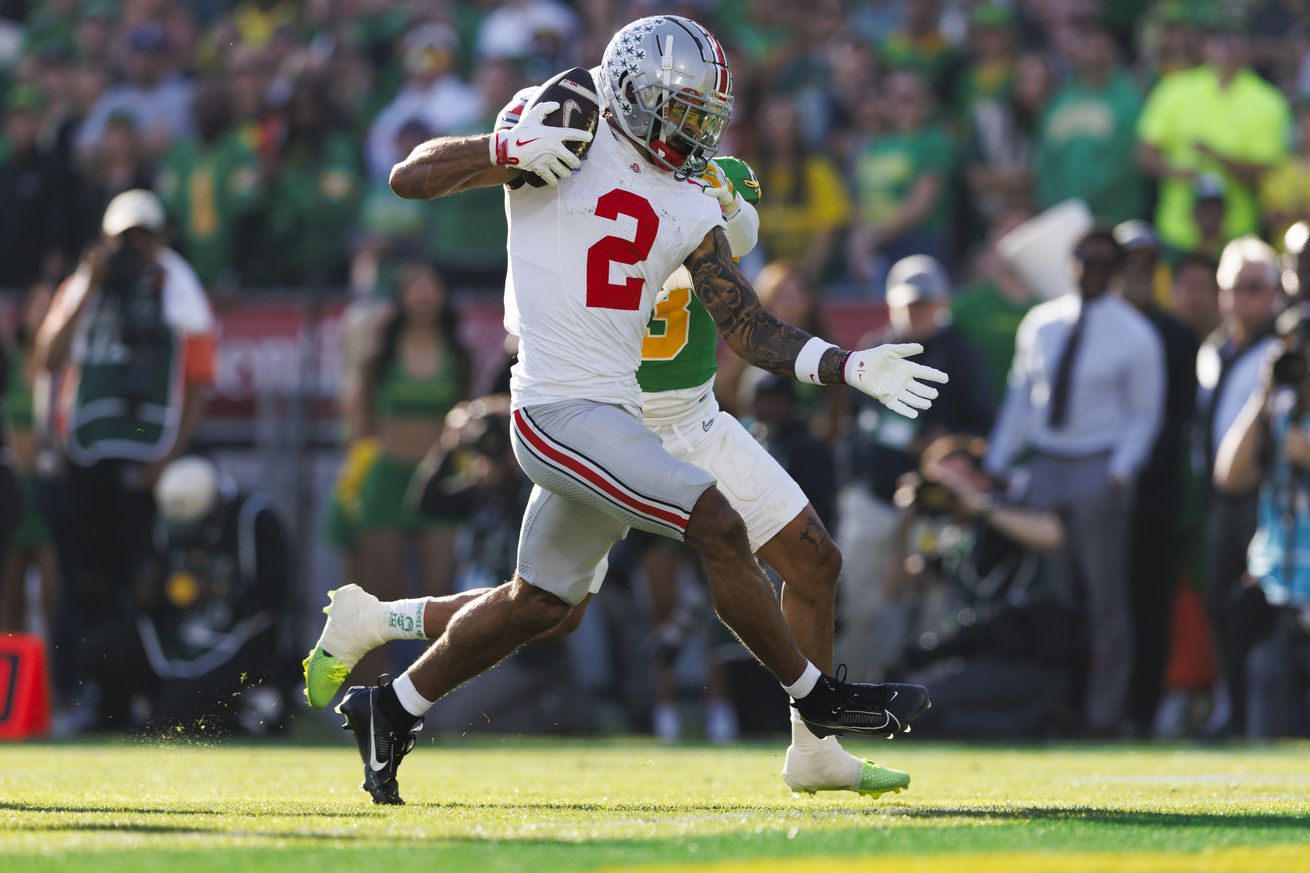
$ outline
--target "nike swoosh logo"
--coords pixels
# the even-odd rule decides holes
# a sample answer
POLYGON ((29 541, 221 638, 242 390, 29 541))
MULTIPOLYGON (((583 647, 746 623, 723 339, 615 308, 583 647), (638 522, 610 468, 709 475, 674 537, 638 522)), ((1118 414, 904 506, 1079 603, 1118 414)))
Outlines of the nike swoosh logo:
POLYGON ((538 140, 540 138, 535 138, 527 140, 516 139, 516 146, 521 147, 528 144, 532 143, 538 140))
POLYGON ((711 428, 715 420, 711 419, 706 421, 702 423, 703 431, 708 432, 711 428))
POLYGON ((370 713, 370 725, 369 752, 370 758, 369 765, 372 770, 376 772, 383 770, 387 765, 383 762, 379 761, 376 756, 376 752, 374 720, 370 713))

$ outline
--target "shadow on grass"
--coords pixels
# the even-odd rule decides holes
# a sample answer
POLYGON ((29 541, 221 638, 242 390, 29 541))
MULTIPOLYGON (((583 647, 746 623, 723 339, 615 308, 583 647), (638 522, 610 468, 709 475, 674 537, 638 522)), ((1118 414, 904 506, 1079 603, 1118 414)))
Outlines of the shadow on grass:
POLYGON ((971 818, 1022 822, 1031 821, 1072 821, 1146 827, 1214 827, 1272 829, 1292 828, 1305 830, 1310 827, 1310 812, 1260 813, 1185 813, 1130 809, 1107 809, 1082 806, 1018 806, 1011 807, 884 807, 880 810, 885 815, 914 819, 971 818))
POLYGON ((157 815, 238 816, 262 816, 296 818, 354 818, 379 812, 369 807, 348 810, 319 808, 299 809, 262 808, 253 806, 243 806, 239 808, 226 808, 219 806, 211 808, 155 807, 121 803, 100 805, 59 803, 55 804, 28 803, 19 801, 0 801, 0 809, 17 812, 86 815, 122 814, 157 815))

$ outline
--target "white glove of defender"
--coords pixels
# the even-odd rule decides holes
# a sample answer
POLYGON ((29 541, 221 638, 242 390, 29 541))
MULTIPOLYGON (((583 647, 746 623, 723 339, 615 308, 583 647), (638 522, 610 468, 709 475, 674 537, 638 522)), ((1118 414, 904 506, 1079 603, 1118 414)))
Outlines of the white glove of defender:
POLYGON ((719 166, 711 161, 704 172, 694 181, 701 186, 704 193, 714 197, 718 200, 723 216, 731 220, 741 208, 741 200, 730 181, 719 166))
POLYGON ((894 412, 911 419, 917 418, 920 410, 928 410, 939 392, 919 379, 945 384, 950 379, 945 372, 903 359, 923 352, 923 347, 916 343, 882 345, 871 349, 853 352, 845 362, 843 378, 847 384, 877 399, 894 412))
POLYGON ((489 140, 492 164, 514 167, 537 175, 548 185, 555 185, 580 166, 581 160, 570 151, 564 143, 572 141, 586 142, 592 140, 592 133, 574 128, 548 126, 542 123, 543 117, 559 108, 559 103, 551 101, 538 104, 526 110, 514 127, 494 132, 489 140))

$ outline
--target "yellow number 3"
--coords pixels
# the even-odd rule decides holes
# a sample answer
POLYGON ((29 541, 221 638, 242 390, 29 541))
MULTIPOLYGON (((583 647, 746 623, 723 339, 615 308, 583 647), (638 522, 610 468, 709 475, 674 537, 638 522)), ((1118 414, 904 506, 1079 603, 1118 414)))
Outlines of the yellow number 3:
POLYGON ((689 335, 691 288, 675 288, 670 291, 668 298, 657 304, 643 341, 642 360, 665 361, 673 360, 687 345, 689 335))

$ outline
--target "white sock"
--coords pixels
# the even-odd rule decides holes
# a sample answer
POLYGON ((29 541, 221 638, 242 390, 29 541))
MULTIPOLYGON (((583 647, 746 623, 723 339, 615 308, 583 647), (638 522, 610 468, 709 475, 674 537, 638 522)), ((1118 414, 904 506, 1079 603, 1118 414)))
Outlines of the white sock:
POLYGON ((380 632, 384 640, 401 640, 426 639, 424 628, 424 611, 429 598, 422 597, 379 603, 380 609, 377 619, 380 624, 380 632))
MULTIPOLYGON (((825 745, 827 739, 822 739, 814 735, 804 723, 796 709, 789 706, 791 729, 791 744, 798 749, 807 751, 820 748, 825 745)), ((830 738, 835 741, 835 737, 830 737, 830 738)))
POLYGON ((822 675, 821 671, 814 665, 807 661, 807 666, 799 678, 789 685, 783 685, 784 690, 794 699, 798 700, 808 695, 813 689, 822 675))
POLYGON ((418 692, 409 676, 407 671, 394 680, 392 687, 402 707, 413 716, 421 717, 434 705, 435 701, 429 701, 418 692))

